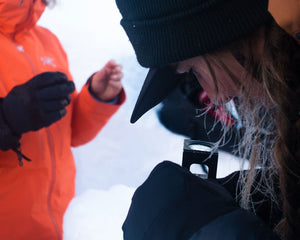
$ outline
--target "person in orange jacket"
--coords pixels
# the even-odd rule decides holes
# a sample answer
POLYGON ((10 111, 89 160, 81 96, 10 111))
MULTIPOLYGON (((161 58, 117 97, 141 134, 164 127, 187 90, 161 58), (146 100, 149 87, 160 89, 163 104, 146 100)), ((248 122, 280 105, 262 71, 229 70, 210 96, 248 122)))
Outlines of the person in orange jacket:
POLYGON ((122 75, 121 66, 111 60, 102 69, 91 76, 80 92, 76 91, 69 69, 67 56, 57 37, 47 29, 36 24, 49 1, 43 0, 0 0, 0 128, 0 239, 16 239, 47 240, 62 239, 63 232, 62 225, 64 212, 74 195, 75 165, 71 148, 84 144, 92 140, 125 100, 125 94, 121 82, 122 75))
POLYGON ((298 0, 284 0, 286 1, 278 0, 269 0, 269 11, 272 15, 275 20, 278 24, 281 27, 288 33, 293 37, 300 43, 300 1, 298 0))

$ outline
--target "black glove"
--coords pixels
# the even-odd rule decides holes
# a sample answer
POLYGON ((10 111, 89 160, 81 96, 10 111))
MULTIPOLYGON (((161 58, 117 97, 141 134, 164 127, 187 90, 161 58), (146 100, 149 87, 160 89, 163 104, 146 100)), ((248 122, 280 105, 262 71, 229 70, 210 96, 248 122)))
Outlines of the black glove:
POLYGON ((20 135, 29 131, 35 131, 48 126, 57 121, 67 114, 65 108, 71 101, 70 95, 75 89, 74 83, 68 80, 65 74, 58 72, 45 72, 34 77, 24 84, 14 87, 3 100, 2 107, 3 114, 6 120, 6 122, 10 127, 12 131, 15 135, 20 135))
POLYGON ((19 148, 19 139, 22 137, 19 135, 14 135, 11 130, 9 126, 6 123, 4 119, 4 117, 2 109, 2 105, 3 99, 0 99, 0 148, 2 151, 6 151, 10 149, 15 149, 19 148))

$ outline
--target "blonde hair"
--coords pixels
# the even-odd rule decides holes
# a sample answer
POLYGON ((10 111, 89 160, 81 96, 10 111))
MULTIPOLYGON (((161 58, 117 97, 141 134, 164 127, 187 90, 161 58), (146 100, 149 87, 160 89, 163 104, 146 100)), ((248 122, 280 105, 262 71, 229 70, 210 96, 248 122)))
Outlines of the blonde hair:
MULTIPOLYGON (((264 46, 262 55, 258 63, 254 57, 255 49, 258 39, 258 32, 252 34, 246 38, 232 44, 229 48, 233 47, 238 49, 245 57, 245 76, 253 75, 255 67, 257 72, 256 80, 249 81, 244 85, 239 84, 243 82, 233 78, 234 83, 241 89, 242 96, 239 100, 239 106, 238 110, 245 129, 245 132, 239 145, 239 154, 245 160, 250 159, 250 169, 241 173, 239 186, 242 194, 240 203, 242 207, 254 210, 252 198, 252 194, 259 191, 279 205, 283 211, 283 218, 275 229, 278 234, 282 239, 289 240, 300 238, 300 105, 299 101, 300 91, 300 46, 273 21, 264 26, 264 46), (250 91, 253 85, 253 81, 258 81, 261 87, 261 99, 251 98, 250 91), (280 184, 280 197, 275 190, 278 177, 280 184)), ((225 64, 219 61, 220 66, 230 75, 230 69, 227 69, 225 64)), ((211 69, 212 76, 215 82, 217 96, 219 92, 217 82, 211 69)), ((206 61, 207 66, 210 62, 206 61)))
POLYGON ((276 113, 277 135, 275 141, 273 155, 275 161, 278 166, 279 177, 280 181, 280 188, 283 199, 283 218, 277 227, 276 230, 283 239, 296 239, 300 237, 300 103, 299 99, 300 93, 300 47, 293 39, 274 23, 266 30, 266 45, 265 52, 266 58, 262 65, 262 79, 269 96, 276 106, 276 113))

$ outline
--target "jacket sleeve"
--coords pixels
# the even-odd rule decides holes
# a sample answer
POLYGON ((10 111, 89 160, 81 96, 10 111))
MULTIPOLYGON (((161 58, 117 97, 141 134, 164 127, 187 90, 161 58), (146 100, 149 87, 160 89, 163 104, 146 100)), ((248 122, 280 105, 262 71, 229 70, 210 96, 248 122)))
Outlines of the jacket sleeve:
MULTIPOLYGON (((253 189, 257 189, 257 184, 260 183, 260 188, 265 189, 267 187, 261 176, 261 172, 258 172, 256 177, 254 183, 251 194, 251 199, 252 203, 251 210, 257 216, 267 225, 272 229, 277 225, 282 218, 282 212, 280 200, 281 199, 279 185, 279 178, 274 179, 274 184, 273 188, 275 191, 276 198, 280 204, 275 204, 273 197, 269 195, 264 194, 260 191, 255 190, 253 189)), ((241 187, 238 185, 241 172, 237 171, 223 178, 217 180, 231 195, 236 202, 239 203, 241 199, 241 187)), ((246 170, 243 174, 247 174, 246 170)))
POLYGON ((226 189, 215 180, 204 180, 194 175, 184 168, 172 162, 165 161, 156 166, 144 183, 138 188, 134 194, 128 214, 122 228, 124 235, 124 240, 228 240, 278 240, 271 229, 256 216, 249 212, 240 208, 226 189))
POLYGON ((72 140, 71 145, 74 147, 84 144, 92 140, 109 120, 114 113, 118 110, 126 98, 124 90, 120 93, 119 98, 118 104, 111 104, 99 101, 94 98, 90 93, 88 89, 88 84, 85 84, 82 89, 80 93, 73 99, 72 126, 72 140))
POLYGON ((241 240, 279 240, 279 238, 258 218, 251 213, 243 209, 238 209, 219 217, 213 221, 204 226, 197 232, 193 236, 190 240, 230 240, 234 239, 241 240))

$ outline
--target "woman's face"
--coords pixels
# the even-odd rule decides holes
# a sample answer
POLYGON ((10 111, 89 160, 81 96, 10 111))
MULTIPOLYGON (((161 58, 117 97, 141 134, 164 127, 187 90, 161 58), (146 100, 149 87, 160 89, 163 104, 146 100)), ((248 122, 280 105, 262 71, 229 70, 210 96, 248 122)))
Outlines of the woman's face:
POLYGON ((254 96, 258 94, 259 85, 257 81, 253 79, 251 79, 250 75, 246 75, 244 67, 238 62, 229 50, 216 52, 213 56, 211 55, 199 56, 182 61, 178 63, 176 69, 178 73, 182 73, 187 72, 191 70, 197 78, 199 83, 207 93, 209 97, 214 104, 226 103, 233 97, 239 97, 241 93, 241 87, 244 86, 245 87, 249 85, 245 84, 248 81, 253 81, 254 84, 251 84, 250 96, 254 96), (218 95, 217 93, 215 84, 213 74, 215 75, 216 82, 218 90, 218 95), (228 68, 229 72, 224 70, 224 68, 220 62, 228 68), (234 78, 238 80, 239 84, 236 84, 233 79, 234 78))

